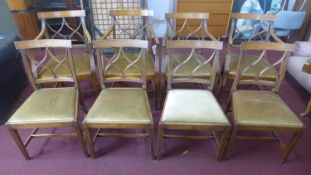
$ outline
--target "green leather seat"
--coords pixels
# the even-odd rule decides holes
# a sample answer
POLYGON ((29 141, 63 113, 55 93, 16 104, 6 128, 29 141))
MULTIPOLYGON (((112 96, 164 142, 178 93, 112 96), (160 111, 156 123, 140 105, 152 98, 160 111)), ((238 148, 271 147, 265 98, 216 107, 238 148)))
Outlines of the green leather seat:
POLYGON ((303 123, 297 117, 283 101, 278 95, 272 92, 268 91, 239 90, 234 92, 232 97, 233 103, 233 111, 235 115, 236 124, 240 126, 256 126, 279 127, 289 127, 300 128, 304 127, 303 123))
POLYGON ((77 100, 78 90, 74 88, 44 88, 46 89, 35 90, 30 96, 18 109, 6 123, 8 125, 28 124, 47 123, 68 122, 72 122, 76 121, 77 104, 77 100))
POLYGON ((111 124, 115 123, 136 124, 152 124, 152 118, 146 92, 144 89, 134 88, 112 88, 110 89, 103 89, 94 103, 92 107, 89 112, 85 118, 84 122, 89 123, 107 123, 111 124))
POLYGON ((165 124, 188 124, 186 125, 193 124, 204 124, 224 126, 231 126, 226 116, 217 101, 212 92, 206 90, 186 89, 176 89, 174 90, 170 90, 167 95, 165 105, 162 116, 162 123, 165 124))

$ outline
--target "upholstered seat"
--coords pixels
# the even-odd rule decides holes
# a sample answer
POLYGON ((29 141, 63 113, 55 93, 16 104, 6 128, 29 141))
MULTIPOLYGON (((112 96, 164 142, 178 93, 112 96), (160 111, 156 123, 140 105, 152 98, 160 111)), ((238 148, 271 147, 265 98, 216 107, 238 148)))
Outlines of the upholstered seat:
POLYGON ((200 125, 204 124, 213 125, 230 126, 229 122, 217 101, 212 92, 206 90, 188 89, 175 89, 168 92, 162 117, 162 124, 169 124, 171 123, 176 124, 180 123, 189 125, 190 124, 200 124, 200 125))
POLYGON ((116 123, 137 124, 152 124, 151 112, 148 101, 146 92, 144 89, 132 88, 112 88, 110 89, 103 89, 90 110, 84 121, 86 123, 116 123))
MULTIPOLYGON (((122 71, 130 64, 122 54, 118 60, 114 62, 113 66, 112 66, 108 68, 106 73, 105 74, 106 77, 118 76, 119 78, 120 74, 121 76, 120 71, 122 71)), ((154 66, 153 57, 150 53, 147 53, 146 56, 146 75, 149 76, 154 76, 155 74, 154 66)), ((137 67, 133 66, 132 66, 125 72, 127 76, 132 76, 136 77, 141 75, 141 73, 137 67)), ((139 53, 126 53, 127 58, 132 61, 136 59, 139 55, 139 53)), ((135 64, 137 65, 142 64, 141 59, 135 64)))
MULTIPOLYGON (((200 65, 198 61, 194 58, 195 59, 191 58, 187 64, 185 64, 178 68, 174 73, 174 77, 188 77, 196 67, 200 65)), ((168 60, 166 63, 165 69, 163 70, 166 70, 166 76, 167 76, 172 73, 177 66, 188 58, 189 55, 179 54, 173 54, 171 60, 172 58, 172 67, 169 72, 168 67, 168 60)), ((210 77, 210 76, 212 72, 212 68, 210 64, 205 64, 207 65, 201 66, 195 73, 194 71, 193 77, 210 77)), ((206 60, 202 55, 198 55, 197 59, 202 63, 206 60)), ((167 55, 166 61, 167 60, 169 59, 167 55)))
POLYGON ((56 122, 73 122, 76 118, 77 90, 76 88, 47 88, 43 89, 35 90, 31 95, 12 116, 7 122, 6 125, 25 124, 47 123, 56 122))
MULTIPOLYGON (((92 72, 90 66, 90 59, 88 53, 84 53, 77 53, 72 55, 73 57, 74 62, 76 71, 77 77, 84 77, 91 76, 92 72)), ((52 70, 56 68, 57 69, 56 74, 56 76, 61 77, 68 76, 72 76, 68 69, 61 66, 57 68, 56 67, 57 63, 55 60, 51 59, 50 59, 46 65, 48 68, 52 70)), ((39 78, 43 79, 45 78, 49 78, 52 76, 51 72, 47 69, 43 69, 43 71, 39 73, 39 78)), ((62 61, 62 57, 56 57, 58 61, 62 61)), ((69 65, 68 59, 66 60, 67 64, 65 65, 69 65)))
POLYGON ((233 111, 235 115, 236 119, 236 124, 241 126, 245 125, 250 126, 257 126, 278 127, 287 127, 302 128, 304 125, 289 108, 282 100, 278 95, 270 91, 259 91, 243 90, 239 90, 234 92, 232 97, 233 99, 233 111))
MULTIPOLYGON (((237 72, 238 63, 240 55, 238 54, 230 53, 232 54, 228 54, 226 58, 226 65, 225 69, 227 73, 228 71, 229 76, 235 76, 237 72)), ((258 74, 265 68, 271 66, 271 64, 263 59, 262 59, 254 66, 250 67, 247 71, 243 73, 243 77, 248 77, 252 78, 257 77, 258 74)), ((264 72, 260 77, 260 79, 276 80, 278 76, 277 77, 278 74, 274 67, 264 72)), ((244 69, 247 66, 256 61, 259 56, 257 55, 245 55, 246 58, 244 60, 241 65, 243 67, 240 69, 244 69)))

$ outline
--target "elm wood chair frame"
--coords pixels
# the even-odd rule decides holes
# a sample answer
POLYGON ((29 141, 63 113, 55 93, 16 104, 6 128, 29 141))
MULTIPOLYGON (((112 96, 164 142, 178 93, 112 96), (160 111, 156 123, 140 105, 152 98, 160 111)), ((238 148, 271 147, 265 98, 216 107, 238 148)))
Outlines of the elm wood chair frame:
MULTIPOLYGON (((89 73, 85 73, 81 72, 81 74, 77 69, 77 79, 80 81, 85 81, 87 80, 91 82, 93 91, 98 94, 100 88, 96 74, 95 65, 95 60, 92 49, 91 44, 92 40, 90 35, 87 29, 86 24, 85 17, 86 15, 84 10, 70 10, 68 11, 41 12, 38 13, 38 17, 41 21, 41 31, 35 39, 40 39, 44 38, 49 39, 58 39, 56 38, 71 40, 83 41, 83 44, 72 44, 73 48, 82 48, 86 49, 86 52, 88 59, 86 63, 76 60, 77 59, 83 59, 74 54, 73 55, 74 59, 76 56, 75 62, 76 67, 79 67, 79 64, 90 64, 88 65, 82 65, 83 67, 88 66, 90 67, 85 69, 90 69, 81 71, 90 71, 89 73), (61 26, 55 30, 47 21, 51 19, 61 19, 61 26), (68 36, 62 33, 66 28, 71 32, 68 36), (49 34, 49 31, 52 32, 52 35, 49 34)), ((87 90, 83 92, 88 92, 87 90)))
MULTIPOLYGON (((304 131, 304 126, 295 114, 287 108, 295 119, 302 126, 285 126, 277 123, 264 125, 259 123, 255 124, 244 123, 244 124, 238 121, 239 116, 237 113, 238 108, 236 105, 238 97, 235 97, 235 93, 239 91, 237 89, 238 85, 242 85, 255 84, 263 86, 268 86, 272 88, 272 93, 271 91, 256 91, 258 92, 270 93, 269 95, 277 93, 279 91, 281 84, 284 79, 286 71, 286 67, 290 54, 294 49, 294 45, 291 44, 281 43, 264 42, 250 43, 245 42, 241 44, 241 55, 239 59, 238 69, 238 73, 234 81, 231 91, 230 97, 232 100, 232 108, 234 123, 233 129, 225 152, 234 139, 250 140, 263 141, 278 141, 284 151, 281 160, 282 163, 286 161, 289 154, 293 148, 297 143, 299 139, 302 135, 304 131), (262 54, 257 58, 256 62, 260 61, 260 59, 265 59, 264 55, 265 55, 267 51, 273 51, 284 52, 282 56, 278 59, 270 66, 262 69, 255 78, 251 77, 244 77, 243 74, 254 64, 251 64, 244 68, 241 65, 242 59, 246 59, 245 55, 247 51, 262 51, 262 54), (260 77, 264 72, 279 65, 278 76, 277 81, 262 79, 260 77), (239 131, 272 132, 272 137, 263 137, 241 136, 237 135, 239 131), (293 136, 288 145, 287 146, 275 132, 293 132, 293 136)), ((279 98, 282 103, 283 107, 287 105, 279 98)), ((255 92, 255 90, 249 90, 255 92)), ((243 95, 243 92, 240 91, 243 95)))
MULTIPOLYGON (((71 121, 60 120, 47 122, 48 121, 41 120, 33 122, 16 122, 10 120, 15 117, 14 115, 10 118, 6 124, 5 124, 20 150, 25 158, 29 161, 30 157, 26 149, 30 142, 33 138, 44 137, 48 138, 53 137, 68 137, 77 136, 83 149, 85 156, 88 156, 87 150, 85 145, 78 121, 79 99, 78 84, 75 73, 75 69, 71 54, 71 50, 72 46, 71 41, 65 40, 58 40, 46 39, 44 40, 39 40, 19 41, 15 42, 16 49, 21 51, 25 70, 32 86, 36 93, 43 89, 39 86, 43 83, 56 83, 65 82, 74 84, 75 98, 74 112, 74 116, 71 121), (74 133, 40 134, 36 134, 40 128, 59 128, 61 127, 72 127, 76 130, 74 133), (31 129, 34 128, 24 144, 17 130, 20 129, 31 129), (50 49, 50 48, 65 49, 65 54, 62 60, 57 60, 50 49), (40 60, 36 60, 36 58, 33 54, 35 49, 45 49, 44 57, 40 60), (52 70, 44 65, 47 59, 52 59, 57 62, 57 67, 52 70), (61 77, 57 75, 57 70, 61 67, 71 73, 72 76, 61 77), (53 75, 49 78, 40 78, 38 71, 39 72, 44 69, 48 69, 49 73, 53 75), (69 61, 69 65, 65 63, 67 59, 69 61)), ((33 96, 31 96, 27 99, 29 99, 33 96)))
MULTIPOLYGON (((191 52, 186 61, 181 63, 169 74, 167 86, 168 94, 169 95, 172 88, 172 84, 183 83, 193 83, 206 84, 207 86, 206 92, 212 92, 214 87, 216 83, 217 69, 219 66, 219 57, 220 51, 223 47, 223 43, 219 41, 210 41, 188 40, 177 40, 173 41, 167 41, 169 68, 171 70, 172 60, 172 56, 174 53, 174 49, 187 49, 191 48, 191 52), (182 77, 183 76, 174 76, 175 71, 181 66, 187 63, 190 59, 195 59, 199 53, 195 53, 202 51, 202 49, 210 49, 214 51, 207 59, 194 69, 193 73, 194 72, 206 64, 210 64, 212 68, 210 73, 210 77, 202 78, 204 79, 192 77, 191 75, 182 77), (196 49, 200 51, 195 51, 196 49)), ((173 138, 196 139, 215 139, 218 147, 217 161, 221 159, 223 155, 225 146, 228 140, 231 128, 230 124, 217 101, 214 97, 215 102, 214 103, 218 106, 221 113, 224 117, 227 123, 225 124, 220 124, 215 121, 211 121, 211 123, 205 122, 200 122, 196 123, 192 122, 175 122, 171 123, 163 121, 164 112, 163 112, 159 123, 158 134, 158 159, 160 160, 162 156, 163 138, 173 138), (195 135, 197 136, 189 135, 180 135, 164 134, 164 130, 183 130, 185 131, 190 130, 195 131, 210 130, 212 135, 205 136, 195 135), (218 139, 216 135, 215 131, 223 132, 220 141, 218 139)), ((167 104, 168 97, 167 97, 164 104, 164 111, 165 111, 167 104)), ((203 115, 209 115, 208 113, 203 115)), ((188 92, 189 94, 192 92, 188 92)))
MULTIPOLYGON (((194 40, 192 39, 201 40, 206 40, 208 39, 213 41, 217 41, 217 39, 210 33, 208 29, 208 25, 209 13, 196 13, 184 12, 182 13, 169 13, 165 14, 166 24, 166 31, 163 38, 163 44, 161 68, 161 85, 165 84, 167 80, 167 70, 168 64, 167 66, 168 59, 165 57, 168 55, 166 45, 167 42, 173 40, 194 40), (192 26, 195 21, 200 21, 200 24, 192 29, 192 26), (178 29, 177 22, 178 21, 182 22, 182 26, 178 29)), ((202 56, 203 50, 204 49, 200 49, 199 52, 202 56)), ((179 63, 183 61, 184 60, 174 60, 179 63)), ((219 80, 221 79, 221 76, 219 76, 215 77, 219 80)), ((160 93, 162 97, 162 95, 164 93, 160 93)), ((184 57, 187 58, 187 56, 184 57)))
MULTIPOLYGON (((255 42, 259 40, 260 41, 269 41, 271 37, 272 38, 277 42, 282 43, 284 42, 279 38, 277 36, 274 32, 273 25, 274 20, 275 22, 276 16, 274 15, 259 14, 239 13, 233 13, 232 12, 231 17, 230 29, 228 38, 227 51, 225 62, 222 69, 222 81, 221 86, 223 90, 226 85, 228 80, 229 79, 234 80, 234 79, 236 75, 236 70, 230 73, 230 69, 232 63, 231 62, 232 60, 236 62, 237 62, 239 53, 238 52, 236 60, 233 60, 232 56, 233 58, 234 53, 232 53, 232 49, 235 48, 240 48, 241 42, 235 41, 237 40, 239 36, 243 36, 243 32, 239 31, 236 27, 236 24, 239 19, 245 19, 259 21, 262 23, 265 22, 267 26, 261 30, 256 33, 255 33, 247 39, 244 39, 244 42, 255 42), (265 33, 265 37, 261 36, 265 33)), ((252 25, 252 28, 247 31, 251 31, 255 30, 252 25)), ((263 77, 269 80, 272 78, 270 77, 263 77)), ((250 59, 255 56, 249 55, 250 59)), ((236 68, 237 66, 232 65, 236 68)))
POLYGON ((112 18, 112 22, 111 26, 107 32, 103 35, 103 40, 110 39, 139 39, 148 40, 148 50, 147 55, 151 54, 152 59, 146 59, 147 65, 152 63, 153 67, 152 73, 148 73, 150 71, 147 67, 147 80, 152 82, 153 86, 155 102, 156 109, 157 108, 159 92, 160 84, 160 59, 158 54, 160 49, 157 45, 159 44, 159 40, 155 33, 153 28, 152 17, 154 13, 152 10, 148 10, 132 9, 129 10, 125 9, 119 10, 110 10, 110 15, 112 18), (125 28, 120 24, 119 20, 125 20, 127 19, 129 27, 125 28), (142 18, 143 26, 138 26, 135 23, 135 18, 142 18), (156 45, 156 54, 154 54, 152 47, 156 45), (155 41, 155 45, 153 45, 153 40, 155 41), (120 30, 118 35, 117 30, 120 30), (129 38, 126 36, 124 35, 129 35, 129 38))
MULTIPOLYGON (((102 88, 102 92, 108 89, 116 89, 115 87, 107 88, 106 83, 125 82, 137 83, 142 84, 142 88, 135 88, 138 89, 144 90, 145 95, 143 96, 146 100, 146 104, 148 107, 148 114, 150 118, 150 122, 148 124, 144 123, 136 122, 133 123, 124 121, 118 122, 92 122, 88 121, 89 115, 91 116, 90 112, 92 111, 92 107, 89 113, 84 119, 83 124, 87 146, 90 154, 92 158, 95 158, 95 150, 94 145, 98 137, 109 137, 132 138, 144 138, 149 137, 150 147, 150 153, 153 160, 154 156, 154 129, 152 116, 148 99, 146 92, 146 88, 147 84, 146 79, 146 54, 148 47, 148 43, 146 40, 117 39, 113 40, 97 40, 93 42, 93 48, 96 50, 100 82, 102 88), (120 76, 106 76, 105 74, 109 67, 118 65, 113 65, 117 60, 122 58, 127 60, 128 64, 129 65, 122 70, 118 69, 120 72, 120 76), (131 134, 119 133, 103 133, 102 130, 104 129, 144 129, 148 130, 148 133, 131 134), (125 55, 124 48, 139 48, 141 49, 140 53, 135 60, 131 60, 125 56, 126 57, 122 57, 123 53, 125 55), (142 75, 134 78, 126 75, 127 70, 131 68, 131 67, 135 67, 142 75), (116 53, 109 59, 103 54, 102 50, 107 48, 115 48, 116 53), (92 128, 97 129, 96 133, 92 138, 91 131, 92 128), (139 62, 140 59, 142 59, 140 63, 139 62)), ((128 88, 120 88, 116 90, 127 89, 128 88)), ((97 99, 93 105, 93 106, 97 103, 97 99)))

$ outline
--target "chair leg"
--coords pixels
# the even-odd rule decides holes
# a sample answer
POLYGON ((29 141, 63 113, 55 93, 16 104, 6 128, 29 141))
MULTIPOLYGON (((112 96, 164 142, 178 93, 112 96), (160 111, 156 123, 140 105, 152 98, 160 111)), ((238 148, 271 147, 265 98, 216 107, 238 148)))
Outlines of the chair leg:
POLYGON ((98 82, 96 74, 95 73, 91 75, 91 78, 92 88, 96 96, 100 93, 100 86, 98 82))
POLYGON ((297 144, 303 133, 303 131, 299 132, 294 133, 294 134, 288 145, 284 151, 284 152, 281 159, 281 163, 284 163, 287 159, 290 153, 295 146, 297 144))
POLYGON ((8 130, 10 134, 13 138, 21 152, 26 160, 30 160, 31 159, 26 149, 20 136, 17 130, 16 129, 8 128, 8 130))
POLYGON ((155 108, 157 111, 159 108, 160 104, 159 102, 160 100, 159 95, 160 97, 159 91, 160 93, 160 87, 161 89, 160 84, 160 77, 159 75, 155 75, 154 80, 155 87, 154 92, 155 108))
POLYGON ((158 133, 158 143, 157 158, 159 160, 161 160, 162 156, 163 139, 163 127, 161 123, 159 124, 158 133))
POLYGON ((151 159, 154 160, 154 129, 152 125, 149 129, 149 141, 150 151, 151 159))
POLYGON ((229 134, 229 138, 228 139, 227 144, 224 145, 224 147, 223 152, 221 156, 222 158, 226 156, 228 150, 230 145, 233 143, 234 139, 238 132, 238 129, 235 125, 231 132, 231 134, 229 134))
POLYGON ((95 152, 94 145, 92 139, 91 133, 89 128, 88 128, 86 124, 83 125, 84 128, 85 138, 89 152, 92 158, 95 158, 95 152))
POLYGON ((219 161, 223 158, 224 152, 228 143, 230 136, 229 138, 230 132, 230 128, 226 128, 223 132, 222 137, 221 135, 221 139, 218 150, 217 161, 219 161))
POLYGON ((227 85, 227 78, 228 80, 227 75, 226 73, 223 73, 223 77, 221 83, 220 82, 221 86, 220 84, 221 88, 221 91, 224 91, 225 89, 226 83, 227 85))
POLYGON ((85 157, 89 157, 89 155, 84 141, 81 131, 81 129, 78 123, 76 123, 74 127, 76 133, 79 140, 84 153, 85 157))
POLYGON ((311 99, 310 99, 307 106, 306 110, 301 114, 302 117, 306 117, 307 115, 311 113, 311 99))
POLYGON ((86 114, 88 111, 86 106, 84 102, 83 95, 83 94, 79 92, 79 97, 78 95, 79 100, 79 104, 80 106, 78 107, 81 107, 82 111, 86 114))

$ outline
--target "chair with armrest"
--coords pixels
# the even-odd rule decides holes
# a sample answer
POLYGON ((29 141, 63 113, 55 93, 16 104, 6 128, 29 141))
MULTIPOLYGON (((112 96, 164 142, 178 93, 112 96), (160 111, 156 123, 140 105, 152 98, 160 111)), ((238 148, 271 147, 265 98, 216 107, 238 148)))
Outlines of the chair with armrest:
MULTIPOLYGON (((74 10, 70 11, 64 11, 42 12, 38 12, 38 17, 41 21, 41 30, 40 34, 35 39, 40 39, 44 38, 49 39, 61 39, 72 40, 72 44, 73 48, 77 48, 76 53, 72 53, 75 62, 77 77, 78 81, 90 81, 92 85, 92 91, 98 93, 100 89, 96 74, 95 67, 95 61, 92 50, 91 45, 91 38, 86 26, 85 17, 85 10, 74 10), (56 27, 52 24, 60 21, 61 25, 56 27)), ((46 65, 53 69, 56 66, 54 62, 51 62, 46 65)))
POLYGON ((274 24, 273 25, 274 30, 277 36, 280 37, 287 37, 287 39, 290 37, 291 31, 299 29, 303 24, 306 14, 306 12, 288 11, 281 11, 276 14, 276 19, 274 24))
MULTIPOLYGON (((223 76, 222 87, 224 88, 226 84, 228 79, 233 80, 237 73, 237 68, 239 57, 239 52, 240 52, 239 48, 242 42, 252 42, 265 41, 269 41, 271 36, 276 42, 283 42, 274 34, 272 26, 274 21, 276 17, 272 15, 250 14, 236 13, 231 14, 231 23, 229 36, 227 48, 227 52, 225 62, 223 69, 223 76), (256 21, 260 21, 260 24, 267 27, 262 27, 262 29, 258 31, 251 26, 247 29, 243 32, 236 29, 236 24, 239 19, 246 19, 256 21), (245 31, 250 31, 252 34, 246 36, 245 31), (233 48, 237 48, 238 53, 233 52, 233 48)), ((269 65, 270 63, 266 61, 262 60, 251 68, 248 72, 248 76, 256 76, 261 67, 269 65)), ((251 53, 246 56, 248 58, 243 60, 244 62, 240 65, 246 65, 250 63, 254 63, 258 55, 251 53)), ((276 77, 275 71, 269 71, 269 74, 265 74, 262 78, 271 79, 275 79, 276 77)))
MULTIPOLYGON (((208 29, 208 25, 209 13, 196 13, 184 12, 182 13, 169 13, 165 14, 166 22, 166 31, 164 35, 163 42, 162 63, 161 70, 162 74, 161 79, 162 85, 166 82, 170 73, 168 70, 169 66, 168 64, 169 60, 166 45, 168 41, 177 40, 208 40, 217 41, 217 39, 210 33, 208 29), (193 26, 197 23, 198 25, 193 26)), ((183 69, 179 69, 178 73, 185 76, 196 67, 200 63, 193 60, 189 60, 191 61, 183 65, 183 69)), ((183 62, 188 58, 187 54, 180 53, 171 55, 177 58, 171 59, 172 63, 173 69, 182 62, 183 62)), ((208 69, 200 69, 200 75, 196 73, 196 76, 200 76, 201 78, 208 77, 209 74, 208 69)), ((196 58, 202 62, 204 62, 205 58, 202 54, 203 49, 199 49, 199 53, 196 58)), ((221 79, 218 73, 216 76, 217 82, 221 79)), ((220 68, 216 71, 220 72, 220 68)))
MULTIPOLYGON (((154 31, 152 21, 153 11, 149 10, 131 9, 132 10, 123 9, 121 10, 110 10, 109 14, 112 18, 112 22, 111 26, 108 31, 104 33, 103 40, 112 39, 140 39, 148 41, 148 45, 146 63, 146 71, 147 81, 152 83, 153 90, 154 94, 155 103, 156 107, 158 102, 159 83, 160 79, 159 74, 159 66, 160 62, 158 54, 158 49, 157 45, 159 41, 154 31), (156 53, 153 52, 154 45, 156 48, 156 53)), ((106 75, 115 76, 119 76, 119 72, 112 68, 109 68, 106 73, 106 75)), ((135 60, 139 53, 133 49, 132 52, 127 55, 129 60, 135 60)), ((119 59, 115 64, 121 67, 125 66, 128 63, 123 59, 119 59)), ((136 77, 141 75, 136 73, 132 71, 132 76, 136 77)))

